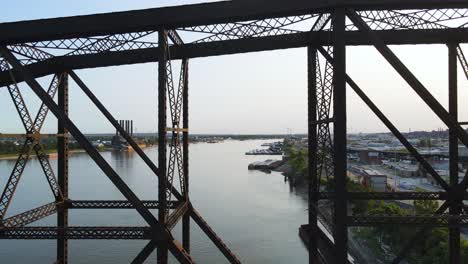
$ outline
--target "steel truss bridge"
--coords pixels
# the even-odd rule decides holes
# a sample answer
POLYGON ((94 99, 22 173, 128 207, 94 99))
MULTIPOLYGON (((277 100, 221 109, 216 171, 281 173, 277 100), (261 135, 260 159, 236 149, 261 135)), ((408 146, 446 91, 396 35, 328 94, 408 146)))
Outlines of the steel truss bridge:
POLYGON ((457 67, 461 66, 468 79, 468 65, 460 44, 468 42, 468 0, 345 0, 245 1, 231 1, 113 13, 17 22, 0 24, 0 86, 8 90, 26 132, 20 135, 2 134, 2 137, 21 137, 25 141, 0 198, 0 239, 57 239, 57 263, 67 263, 68 239, 86 239, 147 240, 147 244, 131 263, 143 263, 156 248, 158 263, 167 263, 168 251, 182 263, 194 263, 190 253, 190 224, 193 219, 231 264, 241 262, 203 218, 189 199, 188 140, 189 127, 188 96, 189 59, 252 52, 304 47, 308 49, 308 111, 310 184, 309 189, 309 221, 306 226, 309 243, 310 263, 348 263, 348 229, 355 226, 408 225, 420 230, 410 241, 403 241, 402 250, 391 263, 400 263, 431 227, 449 227, 449 263, 460 263, 460 228, 468 226, 468 214, 462 202, 467 199, 468 175, 458 181, 458 141, 468 147, 468 136, 458 118, 457 67), (352 193, 346 190, 346 92, 351 88, 445 191, 441 192, 352 193), (373 46, 450 130, 450 181, 445 181, 346 72, 346 46, 373 46), (74 70, 143 63, 158 62, 158 133, 160 146, 157 164, 146 155, 74 70), (158 179, 158 201, 142 201, 91 144, 68 115, 68 84, 71 78, 100 111, 136 151, 158 179), (392 51, 388 45, 447 44, 449 81, 448 85, 449 105, 446 110, 392 51), (115 201, 76 200, 68 195, 68 143, 71 135, 104 172, 126 199, 115 201), (50 203, 23 213, 7 217, 7 211, 31 153, 36 154, 55 199, 50 203), (348 216, 348 202, 352 200, 444 200, 442 206, 431 215, 396 216, 392 215, 348 216), (143 226, 110 227, 100 226, 69 226, 68 212, 75 209, 135 209, 147 223, 143 226), (41 138, 52 136, 58 138, 58 168, 53 168, 39 142, 41 138), (43 102, 36 115, 32 116, 23 98, 20 86, 33 91, 43 102), (57 134, 42 134, 41 129, 49 111, 58 119, 57 134), (33 222, 53 214, 57 216, 57 226, 34 226, 33 222), (319 185, 321 176, 333 181, 335 190, 327 191, 319 185), (322 200, 333 204, 331 215, 325 215, 318 206, 322 200), (182 220, 182 243, 173 238, 172 230, 182 220), (50 85, 44 88, 36 79, 51 75, 50 85), (180 76, 173 76, 172 69, 176 62, 180 70, 180 76), (158 209, 157 218, 149 209, 158 209))

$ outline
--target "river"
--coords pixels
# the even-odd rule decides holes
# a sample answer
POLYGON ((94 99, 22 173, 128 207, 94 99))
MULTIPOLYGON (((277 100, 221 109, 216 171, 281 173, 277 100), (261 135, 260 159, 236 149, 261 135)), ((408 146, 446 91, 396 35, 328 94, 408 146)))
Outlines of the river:
MULTIPOLYGON (((280 174, 276 172, 268 174, 258 171, 247 171, 247 165, 252 162, 269 158, 265 156, 245 156, 245 152, 258 147, 269 140, 228 141, 215 144, 199 143, 190 145, 190 192, 193 205, 197 208, 212 227, 244 263, 307 263, 307 252, 298 236, 298 227, 307 222, 307 204, 305 195, 291 190, 280 174)), ((123 199, 123 197, 89 157, 84 153, 77 153, 70 156, 70 198, 78 200, 97 199, 123 199)), ((75 240, 69 242, 70 263, 129 263, 147 241, 123 241, 75 240)), ((116 170, 141 199, 157 200, 157 180, 136 153, 102 152, 103 156, 116 170)), ((33 159, 28 163, 8 213, 12 215, 44 204, 53 200, 53 196, 37 161, 33 159)), ((0 249, 1 263, 53 263, 55 256, 55 241, 45 240, 0 240, 0 249)), ((98 225, 125 226, 144 225, 143 219, 134 211, 135 210, 71 210, 69 225, 98 225)), ((211 242, 192 220, 192 255, 197 263, 228 263, 211 242)), ((3 188, 15 161, 0 161, 0 184, 3 188)), ((32 225, 53 225, 57 217, 53 215, 32 225)), ((157 161, 157 147, 144 149, 151 159, 157 161)), ((181 239, 181 224, 174 228, 175 238, 181 239)), ((177 263, 171 255, 169 263, 177 263)), ((56 160, 51 160, 52 165, 56 168, 56 160)), ((149 258, 156 262, 155 254, 149 258)))

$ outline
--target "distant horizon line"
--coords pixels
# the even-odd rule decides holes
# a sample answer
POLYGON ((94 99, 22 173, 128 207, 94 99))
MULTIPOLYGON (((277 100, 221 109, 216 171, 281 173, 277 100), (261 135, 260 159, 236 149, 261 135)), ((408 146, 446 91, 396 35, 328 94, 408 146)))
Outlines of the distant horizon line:
MULTIPOLYGON (((308 135, 308 133, 190 133, 190 135, 211 136, 278 136, 299 135, 308 135)), ((427 132, 425 133, 438 132, 445 132, 449 130, 447 129, 445 130, 417 130, 405 132, 401 132, 404 134, 413 133, 427 132)), ((348 135, 359 134, 392 134, 392 132, 388 131, 384 131, 386 132, 357 132, 347 133, 348 135)), ((83 133, 86 135, 112 135, 116 133, 114 132, 112 133, 83 133)), ((133 134, 153 134, 157 136, 158 132, 136 132, 133 134)))

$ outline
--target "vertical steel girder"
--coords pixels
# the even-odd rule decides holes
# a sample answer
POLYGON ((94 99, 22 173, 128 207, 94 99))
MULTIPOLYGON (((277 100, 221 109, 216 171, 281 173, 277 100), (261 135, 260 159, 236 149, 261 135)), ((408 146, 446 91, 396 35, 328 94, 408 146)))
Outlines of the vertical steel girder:
MULTIPOLYGON (((325 174, 326 179, 329 180, 333 174, 333 168, 334 164, 333 157, 333 143, 331 138, 330 125, 333 121, 331 110, 331 104, 333 96, 333 65, 327 61, 324 66, 323 77, 322 74, 320 61, 317 52, 314 53, 316 54, 314 70, 315 68, 315 86, 314 90, 316 94, 317 114, 316 120, 317 130, 317 150, 318 152, 316 156, 318 180, 318 188, 320 188, 321 179, 323 174, 325 174)), ((329 14, 321 14, 317 19, 312 27, 311 31, 322 31, 326 25, 330 21, 331 15, 329 14)))
MULTIPOLYGON (((183 145, 183 132, 187 132, 187 128, 181 130, 181 122, 183 106, 183 99, 185 86, 187 82, 188 60, 184 59, 182 60, 178 85, 174 87, 174 82, 172 70, 172 64, 170 50, 167 44, 165 48, 166 56, 166 71, 167 81, 166 85, 171 117, 171 126, 168 130, 172 131, 172 134, 170 146, 170 151, 167 172, 168 183, 170 184, 167 190, 167 198, 170 202, 172 195, 173 182, 175 174, 179 179, 179 185, 182 196, 185 201, 188 201, 188 194, 186 189, 186 185, 184 173, 183 154, 182 143, 183 145)), ((183 45, 184 42, 175 30, 170 30, 166 33, 175 45, 183 45)), ((169 209, 166 214, 169 216, 169 209)))
MULTIPOLYGON (((330 112, 333 89, 333 81, 332 83, 333 70, 328 61, 325 65, 325 75, 322 81, 321 67, 316 47, 314 47, 313 40, 307 49, 308 63, 308 138, 309 155, 308 157, 309 171, 309 181, 308 192, 309 200, 308 227, 307 231, 309 236, 309 263, 318 263, 319 256, 318 245, 318 236, 320 231, 318 227, 318 196, 320 188, 320 183, 323 172, 328 180, 333 170, 332 143, 329 123, 333 122, 330 116, 330 112)), ((312 27, 311 31, 322 31, 331 18, 330 14, 320 14, 312 27)))
POLYGON ((322 80, 322 73, 319 59, 317 54, 316 63, 316 82, 318 86, 316 90, 317 95, 318 113, 318 149, 319 155, 317 155, 318 160, 319 185, 321 181, 322 174, 325 174, 326 179, 329 180, 333 174, 334 167, 333 146, 330 129, 330 125, 333 121, 331 110, 333 95, 334 84, 333 83, 333 65, 327 62, 326 61, 322 80))
MULTIPOLYGON (((167 218, 167 204, 166 206, 167 198, 167 177, 166 149, 167 139, 166 135, 167 121, 167 116, 166 112, 167 110, 166 87, 168 82, 168 78, 166 70, 168 57, 167 59, 168 40, 167 31, 161 28, 158 33, 158 41, 160 49, 158 72, 158 165, 160 173, 158 180, 158 199, 160 203, 160 207, 158 211, 158 217, 163 225, 165 225, 167 218)), ((168 259, 168 247, 164 240, 157 248, 157 263, 166 264, 168 259)))
MULTIPOLYGON (((449 83, 448 87, 449 107, 449 112, 452 118, 458 123, 458 98, 457 75, 457 45, 454 43, 448 43, 448 69, 449 83)), ((458 162, 459 158, 458 151, 458 138, 453 128, 449 128, 449 163, 450 185, 452 188, 458 185, 458 162)), ((450 263, 460 263, 460 228, 453 227, 449 229, 449 251, 450 263)), ((462 210, 462 203, 454 201, 450 207, 449 212, 451 216, 456 216, 460 214, 462 210)))
POLYGON ((317 62, 317 49, 310 45, 307 50, 308 62, 308 147, 309 151, 308 160, 309 169, 308 204, 309 246, 309 263, 318 263, 318 246, 317 241, 318 221, 317 217, 319 184, 318 185, 317 155, 317 90, 316 72, 317 62))
POLYGON ((347 154, 346 144, 347 140, 346 93, 346 82, 345 78, 346 70, 346 49, 344 37, 346 16, 344 8, 337 8, 334 12, 332 20, 334 41, 333 50, 334 59, 333 64, 333 82, 334 88, 333 92, 334 134, 333 132, 334 142, 334 179, 336 196, 334 202, 334 234, 333 234, 335 245, 335 263, 347 263, 348 238, 346 218, 347 218, 347 197, 346 192, 347 154))
MULTIPOLYGON (((69 151, 68 147, 69 141, 68 137, 57 137, 57 152, 58 156, 57 160, 58 168, 58 181, 64 200, 68 202, 68 185, 69 167, 68 165, 69 151)), ((64 115, 68 115, 69 109, 69 100, 68 73, 61 73, 58 90, 58 106, 64 115)), ((56 263, 60 264, 64 264, 68 263, 68 242, 62 231, 57 241, 57 257, 56 263)), ((58 208, 57 217, 57 226, 60 228, 68 228, 68 209, 66 206, 62 206, 58 208)), ((69 134, 63 123, 59 121, 57 134, 69 134)))
POLYGON ((169 158, 167 165, 167 181, 166 198, 169 202, 172 197, 174 185, 174 177, 178 177, 181 196, 181 204, 171 213, 169 206, 166 209, 166 224, 167 228, 171 229, 178 223, 180 219, 183 219, 182 233, 183 247, 187 253, 190 248, 190 227, 189 223, 190 219, 189 211, 192 209, 189 203, 188 187, 188 180, 187 176, 188 170, 188 105, 187 91, 188 79, 188 59, 182 60, 178 85, 174 85, 170 50, 167 44, 167 37, 169 37, 175 45, 183 45, 184 42, 174 29, 167 32, 166 40, 162 48, 165 52, 166 86, 171 118, 171 126, 166 128, 165 132, 170 131, 172 132, 169 150, 169 158), (181 117, 183 125, 181 129, 181 117))
MULTIPOLYGON (((187 194, 184 175, 183 165, 182 134, 182 130, 180 126, 180 122, 182 106, 182 100, 187 68, 188 68, 188 60, 182 60, 182 63, 178 88, 176 92, 173 82, 172 75, 172 68, 170 58, 168 55, 169 58, 166 64, 167 84, 168 97, 172 124, 170 130, 172 130, 172 134, 170 146, 170 150, 168 163, 167 174, 168 181, 172 186, 166 190, 167 194, 166 196, 168 201, 171 200, 172 192, 174 176, 178 176, 181 193, 185 201, 187 201, 187 194)), ((168 209, 165 215, 169 216, 170 211, 168 209)), ((169 49, 167 49, 167 54, 169 54, 169 49)))
MULTIPOLYGON (((185 76, 183 89, 182 96, 182 111, 183 115, 182 119, 183 125, 183 138, 182 140, 183 144, 182 149, 183 147, 183 174, 185 181, 185 188, 187 195, 188 202, 190 203, 189 192, 189 96, 188 98, 189 90, 189 70, 187 65, 185 76)), ((182 240, 183 246, 186 251, 190 253, 190 211, 183 215, 182 224, 182 240)))

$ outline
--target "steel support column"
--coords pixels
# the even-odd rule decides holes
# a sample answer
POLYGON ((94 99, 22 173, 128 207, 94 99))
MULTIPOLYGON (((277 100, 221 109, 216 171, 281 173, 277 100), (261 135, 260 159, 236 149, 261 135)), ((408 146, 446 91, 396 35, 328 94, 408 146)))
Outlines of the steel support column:
MULTIPOLYGON (((457 75, 457 43, 448 43, 448 70, 449 88, 448 92, 449 98, 449 112, 453 120, 458 121, 458 98, 457 75)), ((450 175, 450 185, 453 187, 458 184, 458 139, 454 130, 451 126, 449 129, 449 147, 450 169, 449 167, 450 175)), ((460 262, 460 228, 453 227, 449 229, 449 247, 450 263, 456 264, 460 262)), ((461 204, 453 202, 449 209, 450 215, 459 215, 461 210, 461 204)))
MULTIPOLYGON (((167 183, 167 169, 166 146, 167 140, 166 136, 167 120, 167 115, 166 111, 167 107, 166 91, 167 77, 166 69, 168 40, 167 35, 167 31, 161 28, 158 35, 159 37, 159 45, 160 57, 158 69, 158 166, 160 174, 158 178, 158 198, 160 205, 158 212, 158 217, 161 224, 165 225, 167 215, 166 217, 167 183)), ((168 255, 168 247, 166 241, 161 241, 158 247, 157 254, 157 263, 162 264, 167 263, 168 255)))
MULTIPOLYGON (((186 73, 184 79, 184 83, 182 95, 182 108, 183 115, 182 119, 184 132, 183 130, 183 134, 182 142, 183 154, 183 174, 185 178, 185 185, 187 194, 187 198, 190 206, 189 193, 189 129, 189 111, 188 113, 189 105, 189 99, 188 95, 189 87, 188 89, 189 81, 189 67, 188 62, 186 68, 186 73)), ((184 249, 190 254, 190 211, 192 210, 191 205, 188 211, 184 215, 182 221, 182 241, 184 249)), ((184 64, 184 62, 181 63, 184 64)))
POLYGON ((333 79, 334 88, 333 93, 333 109, 335 121, 334 124, 334 176, 336 196, 334 202, 334 223, 335 263, 347 263, 347 228, 346 224, 347 212, 346 178, 347 166, 346 144, 347 140, 346 135, 347 131, 346 102, 346 49, 344 36, 345 30, 345 8, 337 8, 334 12, 332 23, 333 23, 334 37, 333 52, 334 56, 333 67, 334 70, 333 79))
POLYGON ((317 53, 317 49, 310 45, 307 50, 308 62, 308 148, 309 182, 308 188, 309 202, 308 208, 309 212, 308 216, 309 234, 309 263, 318 263, 318 248, 317 239, 318 221, 317 217, 318 203, 318 193, 319 189, 318 185, 317 156, 318 147, 317 136, 317 91, 316 93, 317 85, 316 79, 317 53))
MULTIPOLYGON (((64 200, 68 200, 68 146, 69 140, 67 136, 57 137, 57 150, 58 158, 57 162, 58 166, 58 184, 64 200)), ((66 115, 68 115, 69 104, 68 81, 68 73, 63 73, 59 76, 58 99, 58 105, 60 110, 66 115)), ((59 235, 57 242, 57 263, 62 264, 68 263, 68 242, 63 233, 59 235)), ((63 204, 57 208, 57 226, 60 228, 68 228, 68 208, 63 204)), ((69 133, 65 127, 63 122, 59 120, 58 123, 58 134, 64 134, 69 133)))

